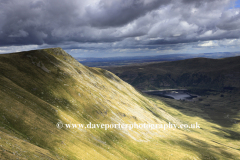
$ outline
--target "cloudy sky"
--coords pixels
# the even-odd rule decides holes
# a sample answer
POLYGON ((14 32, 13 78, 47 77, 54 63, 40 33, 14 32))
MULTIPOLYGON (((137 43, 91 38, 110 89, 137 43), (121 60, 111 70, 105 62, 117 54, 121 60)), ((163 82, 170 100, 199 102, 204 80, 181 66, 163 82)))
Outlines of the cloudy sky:
POLYGON ((75 57, 98 57, 121 56, 158 55, 162 54, 220 52, 229 52, 240 51, 240 0, 0 0, 0 53, 6 53, 43 48, 57 47, 61 47, 75 57))

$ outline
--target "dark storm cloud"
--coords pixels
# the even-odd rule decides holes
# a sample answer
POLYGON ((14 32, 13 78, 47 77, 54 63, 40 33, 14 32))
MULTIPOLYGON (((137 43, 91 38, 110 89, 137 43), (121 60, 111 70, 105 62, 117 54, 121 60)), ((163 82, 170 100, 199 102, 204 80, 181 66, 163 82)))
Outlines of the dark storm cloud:
POLYGON ((98 4, 98 6, 94 6, 86 7, 86 16, 90 17, 90 22, 92 25, 101 27, 118 26, 124 25, 127 23, 131 22, 131 21, 144 15, 148 12, 158 8, 162 5, 171 3, 171 0, 126 0, 128 1, 120 0, 101 0, 98 4))
POLYGON ((56 43, 63 41, 65 39, 58 39, 53 35, 53 31, 57 28, 68 28, 71 24, 74 26, 76 16, 75 13, 77 10, 76 3, 65 1, 60 2, 56 0, 46 1, 29 1, 27 0, 23 1, 11 0, 9 1, 1 2, 0 5, 2 22, 0 34, 1 35, 0 40, 1 45, 20 44, 18 45, 27 44, 31 44, 56 43))
POLYGON ((122 48, 155 48, 164 49, 169 47, 163 45, 168 45, 177 49, 185 44, 202 41, 229 39, 238 39, 240 36, 240 12, 239 8, 234 8, 230 9, 233 1, 229 0, 128 0, 93 0, 89 1, 67 0, 0 0, 0 46, 23 45, 45 45, 54 46, 58 45, 66 48, 95 49, 122 48))

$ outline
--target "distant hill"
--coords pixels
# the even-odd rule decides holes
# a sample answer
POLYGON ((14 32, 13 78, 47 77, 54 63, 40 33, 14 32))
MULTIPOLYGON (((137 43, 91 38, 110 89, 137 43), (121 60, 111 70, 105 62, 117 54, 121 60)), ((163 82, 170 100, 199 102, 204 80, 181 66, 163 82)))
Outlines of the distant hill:
POLYGON ((191 88, 214 89, 219 90, 236 88, 240 88, 240 56, 236 56, 238 57, 233 57, 220 59, 198 58, 177 61, 171 62, 165 62, 149 64, 136 65, 115 67, 112 66, 108 67, 102 67, 114 73, 122 79, 137 88, 141 90, 153 89, 168 88, 191 88))
MULTIPOLYGON (((166 159, 237 159, 240 157, 239 138, 237 132, 239 128, 234 124, 230 124, 227 129, 222 125, 208 118, 208 115, 200 110, 197 113, 188 111, 185 113, 177 109, 171 105, 153 97, 146 96, 137 91, 130 85, 122 80, 112 73, 106 70, 98 68, 91 68, 84 66, 60 48, 52 48, 47 49, 0 55, 0 160, 19 159, 27 159, 32 160, 39 159, 59 159, 63 160, 88 159, 94 160, 107 159, 117 160, 128 159, 149 159, 153 160, 166 159), (95 124, 101 125, 132 124, 158 124, 169 125, 169 122, 176 125, 187 124, 200 124, 201 128, 197 129, 192 128, 160 129, 140 129, 134 128, 130 129, 123 128, 121 129, 111 128, 105 129, 96 127, 86 128, 86 125, 95 124), (74 124, 83 124, 85 127, 75 126, 74 124), (73 127, 67 129, 68 124, 73 127)), ((229 67, 234 62, 229 61, 229 67)), ((194 68, 195 63, 190 62, 194 68)), ((234 120, 238 118, 236 114, 234 120)), ((206 61, 201 59, 197 61, 206 61)), ((176 103, 174 100, 170 103, 176 103)))
POLYGON ((216 59, 230 57, 240 56, 240 52, 218 52, 214 53, 210 53, 192 54, 168 54, 164 55, 148 56, 142 56, 122 57, 116 57, 96 58, 81 58, 77 57, 76 59, 83 64, 90 67, 110 66, 117 66, 132 65, 149 62, 153 62, 174 61, 201 57, 202 58, 209 58, 216 59))

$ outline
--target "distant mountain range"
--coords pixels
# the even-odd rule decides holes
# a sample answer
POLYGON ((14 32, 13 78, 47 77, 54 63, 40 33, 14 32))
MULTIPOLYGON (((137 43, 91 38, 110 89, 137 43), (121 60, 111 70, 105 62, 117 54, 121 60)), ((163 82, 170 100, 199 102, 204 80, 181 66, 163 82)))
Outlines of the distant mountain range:
POLYGON ((91 57, 87 58, 78 58, 77 56, 76 60, 85 65, 90 67, 103 66, 112 66, 127 65, 137 63, 151 62, 162 61, 171 61, 182 60, 187 59, 200 57, 205 58, 209 58, 216 59, 230 57, 239 56, 240 54, 240 52, 216 52, 215 53, 211 53, 191 54, 171 54, 152 56, 143 56, 123 57, 116 57, 96 58, 91 57))

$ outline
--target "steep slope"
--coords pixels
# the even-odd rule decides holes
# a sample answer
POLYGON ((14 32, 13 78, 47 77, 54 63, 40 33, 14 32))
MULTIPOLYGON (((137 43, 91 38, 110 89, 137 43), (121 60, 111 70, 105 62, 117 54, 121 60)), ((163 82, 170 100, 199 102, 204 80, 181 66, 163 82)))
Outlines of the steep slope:
POLYGON ((240 56, 236 57, 233 57, 221 59, 217 59, 197 58, 178 61, 170 62, 158 63, 142 65, 131 66, 115 67, 103 67, 117 75, 122 79, 137 88, 141 90, 153 89, 166 88, 184 88, 189 87, 187 88, 195 87, 193 88, 211 89, 222 90, 225 88, 240 88, 240 66, 239 62, 240 60, 240 56))
POLYGON ((239 147, 239 143, 232 140, 225 140, 220 137, 212 138, 218 125, 206 121, 200 118, 196 117, 189 119, 189 116, 185 115, 156 99, 143 96, 132 87, 110 72, 97 68, 89 68, 82 65, 60 48, 52 48, 25 52, 0 55, 0 150, 0 159, 115 159, 196 159, 215 158, 219 159, 234 158, 240 157, 239 147), (107 128, 109 129, 95 127, 87 128, 73 125, 76 124, 83 124, 86 126, 90 124, 164 124, 166 125, 170 123, 179 124, 195 124, 196 122, 206 125, 198 129, 149 129, 125 128, 121 129, 115 128, 107 128))

